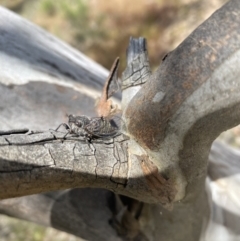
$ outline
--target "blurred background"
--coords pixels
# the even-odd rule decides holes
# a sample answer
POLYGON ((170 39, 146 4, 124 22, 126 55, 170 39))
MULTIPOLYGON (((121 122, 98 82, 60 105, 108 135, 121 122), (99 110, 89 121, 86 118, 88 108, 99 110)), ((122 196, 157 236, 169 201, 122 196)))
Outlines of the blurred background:
POLYGON ((26 18, 50 32, 79 50, 105 67, 109 69, 116 56, 120 56, 122 69, 124 66, 125 52, 130 36, 142 36, 147 38, 150 61, 153 68, 158 66, 163 56, 174 48, 190 34, 193 30, 213 13, 217 9, 223 5, 228 0, 140 0, 136 1, 118 0, 113 0, 109 1, 103 0, 60 0, 56 1, 52 0, 0 0, 0 5, 4 6, 26 18))
MULTIPOLYGON (((153 70, 159 65, 164 55, 176 47, 199 25, 205 20, 215 11, 228 1, 226 0, 140 0, 136 1, 122 0, 60 0, 56 1, 52 0, 0 0, 0 5, 9 9, 40 26, 74 47, 103 66, 109 69, 115 57, 120 56, 121 60, 121 65, 120 74, 125 67, 125 56, 126 50, 130 36, 137 37, 142 36, 147 38, 150 63, 153 70)), ((82 240, 75 237, 51 228, 46 228, 41 226, 0 215, 0 241, 48 241, 52 240, 65 241, 76 241, 82 240)), ((220 139, 234 146, 240 146, 240 127, 235 128, 222 134, 220 139)))

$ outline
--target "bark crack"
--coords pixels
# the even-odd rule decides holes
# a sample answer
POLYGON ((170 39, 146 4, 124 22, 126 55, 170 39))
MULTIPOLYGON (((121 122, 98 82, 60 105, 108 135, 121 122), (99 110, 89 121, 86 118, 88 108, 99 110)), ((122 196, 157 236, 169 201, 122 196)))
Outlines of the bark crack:
POLYGON ((92 142, 93 147, 94 147, 93 155, 95 159, 96 163, 95 170, 95 180, 99 179, 98 178, 97 169, 98 165, 98 161, 96 155, 96 149, 94 145, 93 144, 92 142))
POLYGON ((56 164, 55 157, 54 159, 50 149, 44 145, 43 145, 47 150, 50 156, 54 163, 54 166, 56 166, 56 164))

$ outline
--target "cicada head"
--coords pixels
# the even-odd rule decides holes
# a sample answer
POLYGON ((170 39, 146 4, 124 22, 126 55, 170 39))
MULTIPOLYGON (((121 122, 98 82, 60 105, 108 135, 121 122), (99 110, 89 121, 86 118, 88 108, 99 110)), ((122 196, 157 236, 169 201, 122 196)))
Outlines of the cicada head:
POLYGON ((68 124, 70 128, 71 132, 77 134, 82 133, 82 130, 84 130, 84 127, 89 124, 90 120, 88 117, 84 116, 78 116, 70 115, 69 114, 68 119, 69 117, 68 124))

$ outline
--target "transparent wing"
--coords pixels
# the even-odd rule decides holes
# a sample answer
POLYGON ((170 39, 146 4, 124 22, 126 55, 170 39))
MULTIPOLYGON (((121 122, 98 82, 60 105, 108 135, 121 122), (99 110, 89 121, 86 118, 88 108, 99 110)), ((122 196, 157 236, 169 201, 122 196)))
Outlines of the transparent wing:
POLYGON ((113 116, 109 117, 99 117, 91 118, 90 124, 86 125, 85 130, 89 133, 95 136, 100 137, 110 137, 120 134, 122 123, 123 122, 121 118, 117 116, 113 116))

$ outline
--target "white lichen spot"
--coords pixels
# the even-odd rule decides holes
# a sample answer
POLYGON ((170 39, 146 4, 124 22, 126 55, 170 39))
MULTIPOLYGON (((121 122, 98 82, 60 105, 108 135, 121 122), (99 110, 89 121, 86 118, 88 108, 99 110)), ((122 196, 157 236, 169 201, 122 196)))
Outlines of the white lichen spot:
POLYGON ((156 103, 160 102, 163 98, 165 94, 164 92, 160 91, 161 92, 157 92, 153 98, 153 100, 152 101, 156 103))

